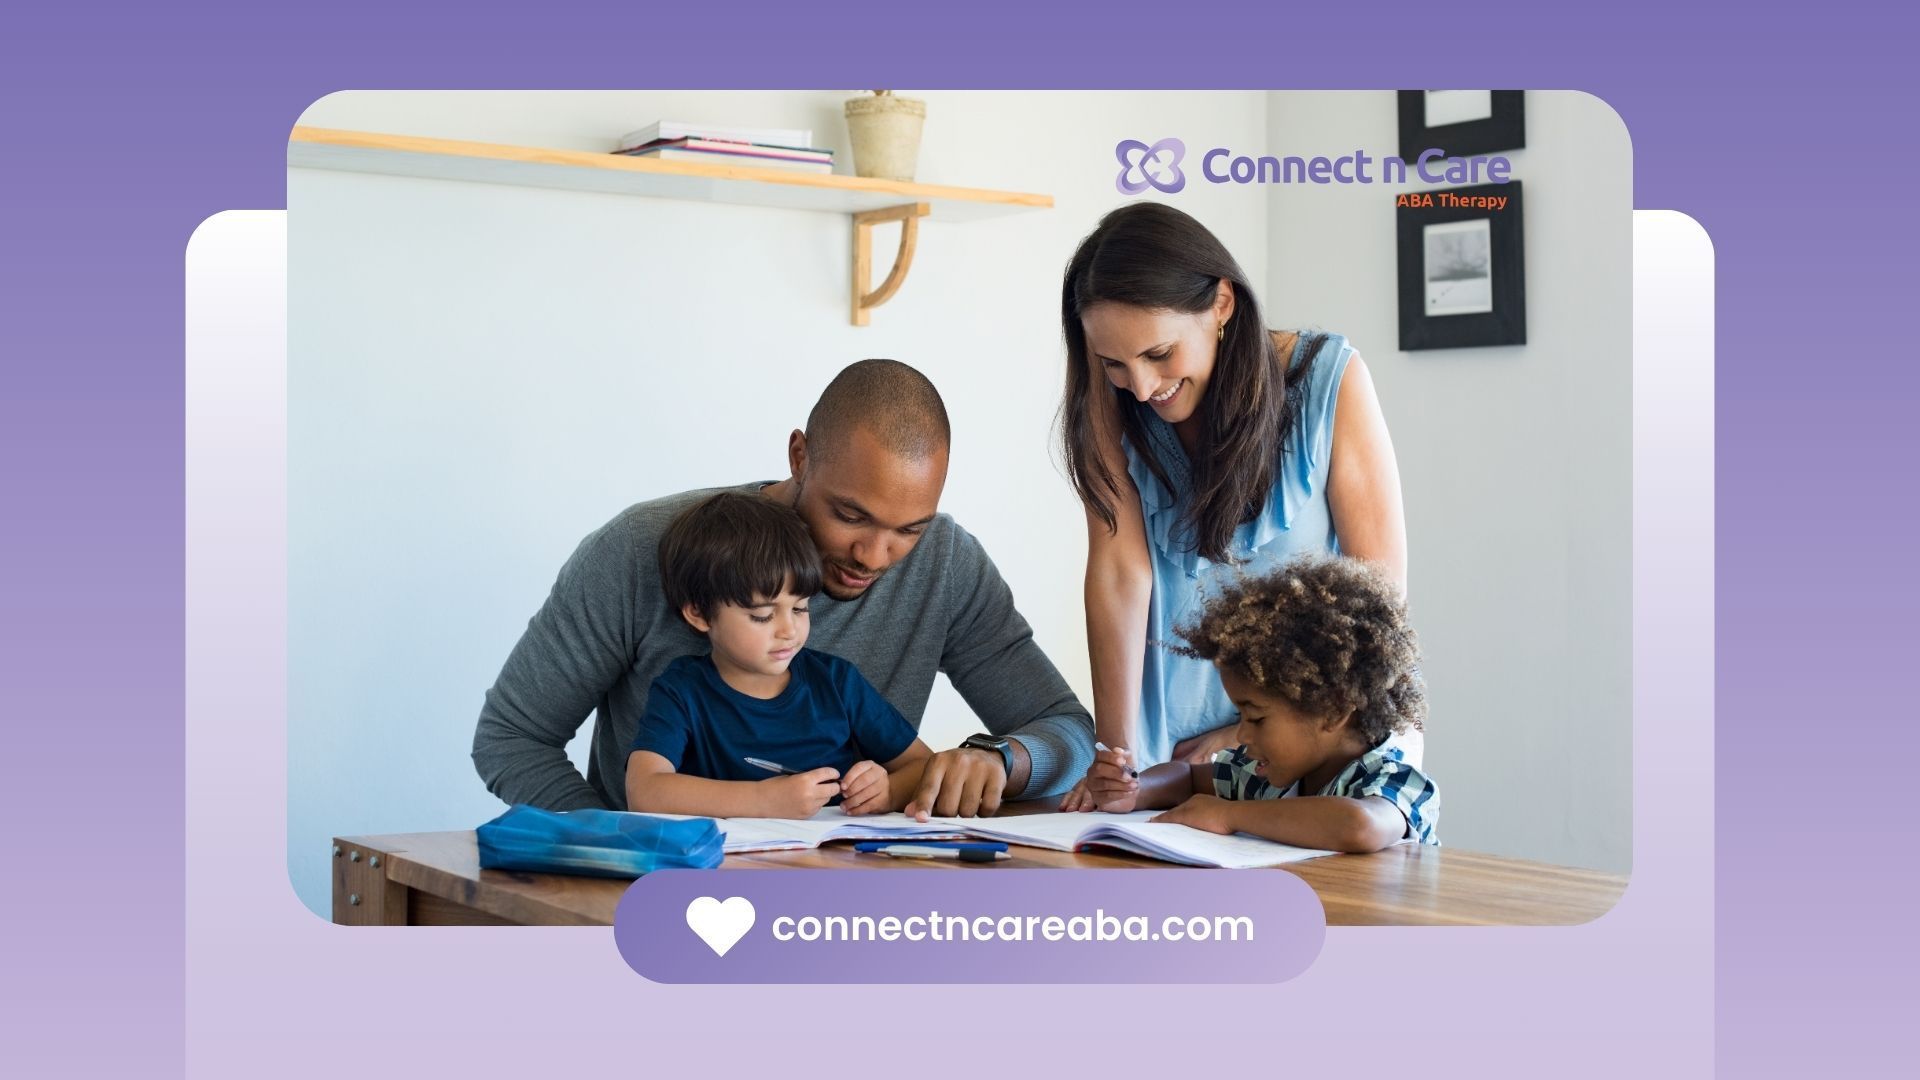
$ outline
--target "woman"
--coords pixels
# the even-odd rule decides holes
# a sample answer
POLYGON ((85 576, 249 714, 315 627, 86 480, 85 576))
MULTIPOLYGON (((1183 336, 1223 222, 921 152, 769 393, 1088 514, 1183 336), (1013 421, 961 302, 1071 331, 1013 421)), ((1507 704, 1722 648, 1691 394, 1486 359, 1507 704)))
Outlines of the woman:
MULTIPOLYGON (((1397 467, 1385 422, 1364 362, 1343 337, 1324 334, 1268 331, 1246 276, 1220 242, 1193 218, 1164 204, 1142 202, 1109 213, 1076 251, 1064 275, 1062 313, 1068 360, 1061 428, 1070 477, 1088 515, 1089 543, 1085 596, 1097 736, 1108 760, 1141 768, 1166 760, 1201 762, 1234 745, 1235 711, 1210 664, 1175 655, 1166 647, 1221 576, 1268 567, 1297 555, 1335 551, 1372 562, 1405 590, 1406 541, 1397 467)), ((1062 810, 1095 809, 1084 780, 1062 799, 1062 810)))

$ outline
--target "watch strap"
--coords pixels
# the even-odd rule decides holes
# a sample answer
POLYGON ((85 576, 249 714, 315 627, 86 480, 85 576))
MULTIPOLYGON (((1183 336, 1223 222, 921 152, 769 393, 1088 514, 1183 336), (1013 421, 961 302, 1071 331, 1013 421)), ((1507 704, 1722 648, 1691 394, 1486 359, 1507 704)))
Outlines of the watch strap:
POLYGON ((1013 757, 1010 740, 1003 737, 998 738, 978 735, 973 735, 962 741, 961 748, 979 749, 997 752, 1002 760, 1007 776, 1011 777, 1013 765, 1013 757))

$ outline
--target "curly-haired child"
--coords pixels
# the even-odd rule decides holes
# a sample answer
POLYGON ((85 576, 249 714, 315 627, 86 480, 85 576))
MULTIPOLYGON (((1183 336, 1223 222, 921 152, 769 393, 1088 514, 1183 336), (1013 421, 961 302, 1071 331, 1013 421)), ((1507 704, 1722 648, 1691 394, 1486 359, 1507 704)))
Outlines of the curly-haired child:
POLYGON ((1242 832, 1301 847, 1354 852, 1376 851, 1404 839, 1433 844, 1441 797, 1432 781, 1405 759, 1394 735, 1423 727, 1426 708, 1416 638, 1395 587, 1365 564, 1345 557, 1294 561, 1276 571, 1230 584, 1209 602, 1197 620, 1180 628, 1182 654, 1213 662, 1238 713, 1237 748, 1219 753, 1207 764, 1166 763, 1134 776, 1124 750, 1101 750, 1089 775, 1089 791, 1102 811, 1173 808, 1154 819, 1224 834, 1242 832))

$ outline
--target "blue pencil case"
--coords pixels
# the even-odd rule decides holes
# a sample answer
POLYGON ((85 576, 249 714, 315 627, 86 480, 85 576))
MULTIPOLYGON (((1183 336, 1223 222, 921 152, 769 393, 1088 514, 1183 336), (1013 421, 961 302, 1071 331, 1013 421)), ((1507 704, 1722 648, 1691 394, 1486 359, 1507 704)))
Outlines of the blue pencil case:
POLYGON ((481 868, 608 877, 637 877, 662 868, 716 868, 723 859, 723 836, 714 820, 705 818, 677 819, 593 809, 553 812, 518 804, 476 830, 481 868))

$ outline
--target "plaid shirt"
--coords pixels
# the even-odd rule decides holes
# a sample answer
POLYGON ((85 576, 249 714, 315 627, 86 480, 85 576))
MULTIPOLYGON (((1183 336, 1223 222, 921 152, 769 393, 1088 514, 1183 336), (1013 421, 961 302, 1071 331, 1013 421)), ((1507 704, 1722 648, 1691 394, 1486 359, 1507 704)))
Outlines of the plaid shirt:
MULTIPOLYGON (((1418 769, 1405 761, 1403 752, 1391 736, 1387 740, 1352 762, 1319 793, 1323 796, 1362 798, 1374 795, 1386 799, 1400 809, 1408 824, 1403 836, 1427 844, 1440 844, 1435 832, 1441 801, 1437 786, 1418 769)), ((1277 798, 1300 795, 1297 782, 1283 792, 1253 772, 1254 764, 1243 746, 1216 754, 1212 765, 1215 794, 1220 798, 1238 800, 1277 798)))

